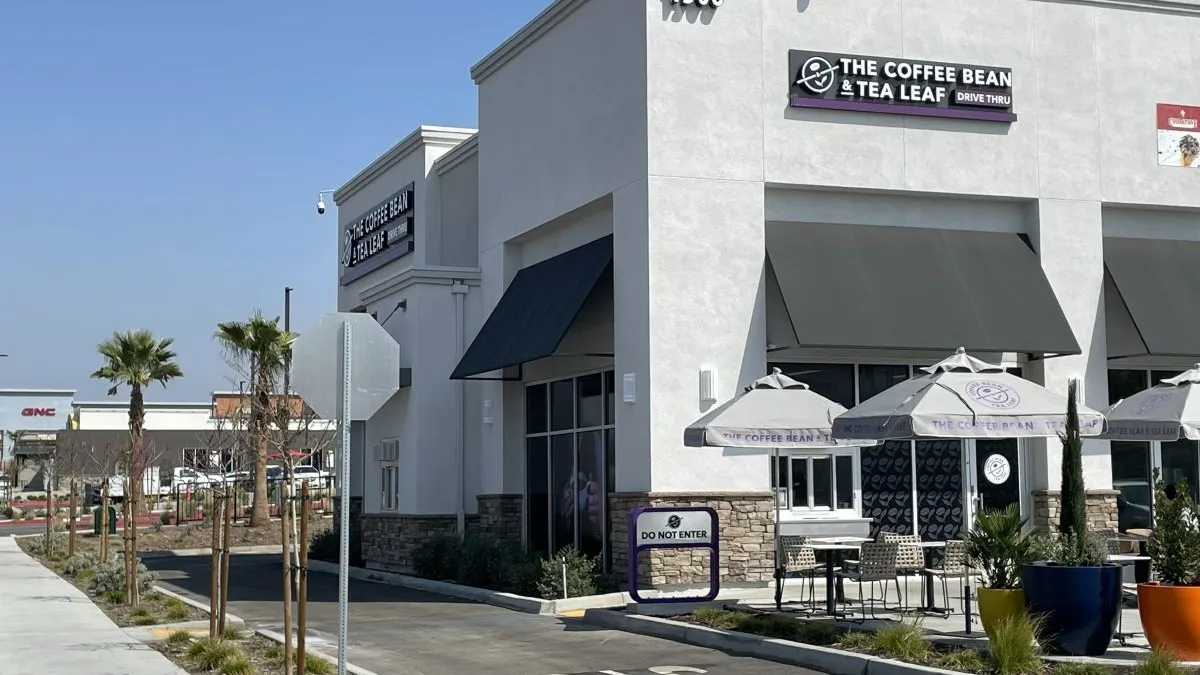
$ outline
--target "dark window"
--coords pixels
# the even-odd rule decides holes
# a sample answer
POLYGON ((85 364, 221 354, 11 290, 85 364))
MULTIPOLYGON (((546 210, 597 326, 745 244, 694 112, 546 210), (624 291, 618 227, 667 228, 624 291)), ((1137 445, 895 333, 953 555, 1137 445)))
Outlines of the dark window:
POLYGON ((604 507, 605 495, 603 483, 603 469, 605 465, 605 431, 590 431, 577 434, 578 444, 578 474, 576 484, 576 508, 578 512, 579 532, 579 544, 581 552, 590 556, 598 556, 603 552, 604 532, 604 507))
POLYGON ((1162 469, 1162 478, 1165 483, 1179 485, 1186 481, 1193 500, 1197 500, 1197 495, 1200 488, 1198 477, 1198 462, 1196 442, 1181 439, 1173 442, 1165 442, 1161 443, 1162 469))
POLYGON ((1150 378, 1147 386, 1150 387, 1160 384, 1164 380, 1173 378, 1179 375, 1181 371, 1173 370, 1168 371, 1156 370, 1150 372, 1150 378))
POLYGON ((775 363, 769 364, 770 368, 779 368, 782 373, 809 386, 812 390, 848 408, 854 407, 855 400, 854 366, 850 364, 816 364, 775 363))
POLYGON ((550 436, 551 458, 551 495, 553 514, 553 537, 551 552, 555 553, 565 547, 575 545, 577 492, 576 485, 574 441, 574 434, 569 433, 550 436))
POLYGON ((1119 492, 1117 499, 1118 513, 1118 530, 1125 531, 1135 527, 1148 529, 1152 527, 1153 490, 1150 478, 1150 444, 1145 442, 1113 440, 1111 447, 1113 488, 1119 492))
POLYGON ((547 386, 542 384, 526 387, 526 434, 533 434, 543 433, 547 431, 548 409, 547 386))
POLYGON ((832 470, 832 457, 816 457, 811 460, 812 480, 813 485, 812 492, 813 507, 818 509, 825 508, 833 509, 832 470))
MULTIPOLYGON (((611 516, 608 497, 616 491, 616 464, 615 441, 615 430, 610 428, 604 431, 605 439, 605 537, 607 541, 607 533, 612 531, 611 516)), ((611 547, 605 546, 604 566, 606 570, 611 569, 611 547)), ((611 371, 608 375, 612 375, 611 371)))
POLYGON ((615 371, 606 371, 604 375, 606 406, 605 404, 605 424, 610 425, 614 424, 615 416, 615 371))
POLYGON ((603 377, 601 373, 581 377, 576 380, 578 398, 577 407, 577 428, 590 428, 602 426, 603 422, 603 377))
POLYGON ((836 509, 850 510, 854 508, 853 499, 853 456, 840 455, 835 458, 836 500, 836 509))
POLYGON ((790 462, 790 481, 791 485, 790 494, 791 498, 790 503, 793 508, 806 508, 810 506, 809 502, 808 477, 808 462, 804 460, 794 460, 790 462))
POLYGON ((574 427, 575 398, 574 387, 574 380, 569 379, 552 382, 550 386, 550 431, 570 430, 574 427))
POLYGON ((865 401, 894 386, 909 379, 909 367, 905 365, 860 365, 858 371, 859 393, 859 401, 865 401))
POLYGON ((1147 370, 1108 370, 1108 381, 1109 403, 1114 404, 1147 388, 1148 384, 1147 370))
POLYGON ((528 523, 528 540, 531 547, 543 555, 550 555, 549 529, 550 510, 548 485, 549 477, 547 437, 527 438, 526 469, 527 513, 528 523))

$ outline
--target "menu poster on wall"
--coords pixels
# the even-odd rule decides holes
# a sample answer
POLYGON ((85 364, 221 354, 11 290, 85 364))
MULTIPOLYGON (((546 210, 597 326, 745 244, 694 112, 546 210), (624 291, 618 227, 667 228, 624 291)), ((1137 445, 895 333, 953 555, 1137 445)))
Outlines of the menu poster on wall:
POLYGON ((1200 168, 1200 106, 1191 106, 1159 103, 1157 110, 1158 165, 1163 166, 1193 168, 1200 168))

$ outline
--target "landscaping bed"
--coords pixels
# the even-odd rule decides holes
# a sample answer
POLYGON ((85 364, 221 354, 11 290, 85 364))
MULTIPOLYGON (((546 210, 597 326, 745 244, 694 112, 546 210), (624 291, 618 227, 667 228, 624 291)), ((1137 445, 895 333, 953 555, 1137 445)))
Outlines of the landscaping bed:
POLYGON ((189 621, 207 620, 207 614, 175 598, 151 590, 157 576, 140 565, 138 576, 140 603, 132 607, 125 604, 123 563, 116 558, 104 564, 95 552, 81 552, 68 558, 64 549, 54 548, 47 556, 42 537, 18 539, 19 546, 42 564, 79 589, 116 624, 122 627, 156 625, 189 621))
POLYGON ((1022 617, 1004 623, 985 651, 932 642, 926 639, 919 623, 900 623, 875 632, 851 630, 827 620, 808 620, 761 612, 704 608, 691 613, 672 617, 673 620, 718 629, 871 655, 923 666, 978 675, 1180 675, 1193 672, 1180 666, 1170 655, 1163 652, 1149 652, 1137 667, 1110 666, 1087 663, 1048 661, 1043 659, 1036 638, 1040 632, 1038 622, 1022 617))
MULTIPOLYGON (((169 525, 155 524, 138 530, 138 551, 163 551, 186 550, 210 548, 212 540, 212 524, 199 524, 169 525)), ((265 526, 253 528, 238 524, 231 528, 230 547, 277 546, 282 544, 281 526, 277 520, 265 526)), ((85 531, 76 530, 76 550, 82 552, 98 552, 101 538, 89 528, 85 531)), ((332 527, 332 519, 314 519, 310 523, 310 530, 317 534, 327 531, 332 527)), ((110 546, 115 552, 121 550, 123 531, 119 530, 114 534, 109 534, 110 546)), ((65 550, 66 534, 59 532, 55 535, 65 550)), ((41 541, 41 537, 30 537, 19 541, 41 541)))
MULTIPOLYGON (((207 637, 196 638, 186 631, 176 631, 163 642, 151 645, 183 669, 196 675, 219 673, 223 675, 285 675, 282 646, 273 641, 255 634, 243 634, 228 630, 224 639, 214 640, 207 637)), ((336 666, 322 658, 309 655, 306 670, 311 675, 328 675, 336 672, 336 666)))

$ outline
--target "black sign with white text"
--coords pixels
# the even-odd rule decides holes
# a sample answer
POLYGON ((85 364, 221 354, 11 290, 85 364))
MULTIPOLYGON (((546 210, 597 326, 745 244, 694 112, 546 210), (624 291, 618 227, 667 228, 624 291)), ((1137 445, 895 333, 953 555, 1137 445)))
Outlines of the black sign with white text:
POLYGON ((789 55, 789 100, 791 107, 828 109, 1004 122, 1014 122, 1011 70, 1007 68, 799 50, 790 50, 789 55))
POLYGON ((345 285, 393 260, 413 251, 414 199, 415 183, 410 183, 346 226, 343 232, 341 260, 342 270, 341 284, 345 285))

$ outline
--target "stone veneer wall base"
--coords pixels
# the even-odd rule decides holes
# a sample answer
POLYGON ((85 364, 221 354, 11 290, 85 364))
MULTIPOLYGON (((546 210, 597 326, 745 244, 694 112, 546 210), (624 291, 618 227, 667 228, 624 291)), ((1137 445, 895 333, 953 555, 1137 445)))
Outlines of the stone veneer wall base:
MULTIPOLYGON (((708 506, 717 510, 719 529, 719 568, 722 583, 761 582, 773 579, 772 540, 772 494, 764 492, 634 492, 610 494, 609 498, 610 538, 612 549, 612 569, 624 585, 630 563, 629 536, 629 514, 636 508, 649 506, 660 507, 708 506)), ((639 570, 639 587, 657 587, 674 585, 708 583, 708 552, 701 549, 654 549, 645 555, 648 559, 639 570)))
MULTIPOLYGON (((1117 497, 1120 493, 1115 490, 1087 490, 1086 495, 1088 528, 1093 531, 1116 531, 1118 527, 1117 497)), ((1058 533, 1058 526, 1061 510, 1061 491, 1052 491, 1041 490, 1032 492, 1034 515, 1032 522, 1035 529, 1053 534, 1058 533)))

